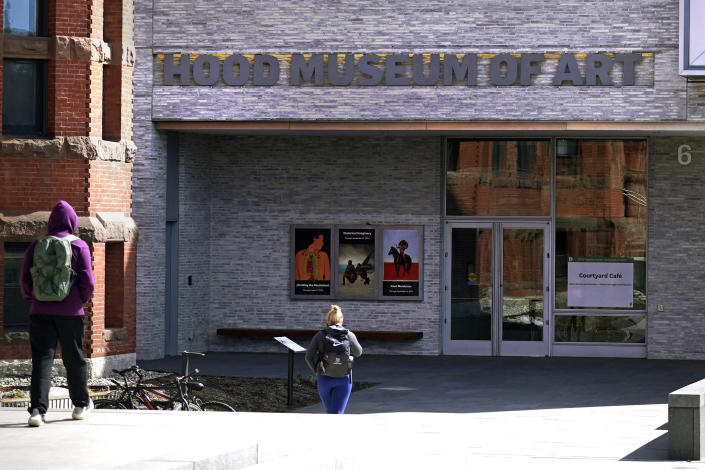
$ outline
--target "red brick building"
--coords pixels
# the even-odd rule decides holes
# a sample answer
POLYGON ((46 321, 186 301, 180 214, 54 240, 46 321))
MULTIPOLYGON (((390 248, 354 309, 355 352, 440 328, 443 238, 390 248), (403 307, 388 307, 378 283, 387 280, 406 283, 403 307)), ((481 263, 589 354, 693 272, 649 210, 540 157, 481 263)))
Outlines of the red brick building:
POLYGON ((45 233, 49 210, 62 198, 73 206, 80 218, 79 236, 91 247, 96 284, 95 295, 86 306, 87 326, 84 353, 90 359, 93 375, 101 375, 104 369, 135 362, 135 286, 137 229, 132 219, 132 163, 136 152, 132 132, 134 59, 133 2, 129 0, 33 0, 26 2, 0 0, 3 19, 1 41, 2 136, 0 142, 0 282, 4 287, 0 292, 0 361, 6 369, 26 366, 30 357, 27 328, 29 304, 20 297, 17 275, 24 250, 33 239, 45 233))

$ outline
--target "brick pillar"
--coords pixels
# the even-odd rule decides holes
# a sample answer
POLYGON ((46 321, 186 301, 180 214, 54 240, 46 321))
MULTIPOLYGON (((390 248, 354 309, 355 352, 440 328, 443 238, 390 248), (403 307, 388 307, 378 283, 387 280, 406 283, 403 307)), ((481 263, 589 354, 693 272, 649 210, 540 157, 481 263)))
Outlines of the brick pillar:
POLYGON ((95 215, 99 212, 107 212, 120 213, 126 216, 131 216, 132 180, 132 164, 124 162, 101 161, 97 160, 89 162, 89 185, 88 198, 90 210, 90 215, 95 215))
POLYGON ((105 268, 106 256, 104 243, 92 243, 90 246, 92 254, 93 272, 96 281, 94 293, 92 299, 84 307, 86 318, 86 335, 84 343, 84 352, 87 357, 94 357, 103 356, 105 351, 105 345, 103 335, 105 327, 105 268))
MULTIPOLYGON (((3 84, 2 75, 3 77, 3 62, 1 52, 0 54, 0 109, 2 109, 3 84)), ((2 34, 4 30, 4 0, 0 0, 0 37, 3 37, 2 34)), ((0 129, 2 129, 2 113, 0 113, 0 129)))
MULTIPOLYGON (((26 38, 27 42, 46 41, 46 50, 40 58, 33 54, 26 58, 44 60, 47 64, 47 88, 46 92, 47 124, 46 135, 28 139, 21 136, 11 136, 14 143, 0 146, 0 215, 19 218, 5 223, 13 226, 0 236, 0 250, 4 242, 28 242, 45 232, 48 213, 59 199, 68 201, 82 219, 80 235, 91 247, 96 282, 94 298, 85 305, 87 323, 85 349, 87 358, 98 358, 110 355, 129 355, 135 353, 135 276, 136 232, 131 216, 132 202, 132 161, 135 151, 132 142, 132 108, 134 47, 133 30, 133 0, 47 0, 47 39, 26 38), (107 262, 124 271, 115 290, 122 301, 122 328, 105 329, 106 297, 106 243, 123 233, 119 227, 126 227, 123 253, 114 261, 107 262), (103 230, 100 224, 108 224, 112 228, 103 230), (104 101, 105 90, 111 91, 104 101)), ((29 347, 2 334, 3 292, 0 288, 0 359, 29 358, 29 347)), ((25 48, 15 45, 14 57, 21 57, 25 48)), ((0 62, 0 97, 2 90, 2 67, 0 62)), ((3 268, 3 260, 0 255, 0 274, 3 268)), ((2 25, 2 8, 0 8, 0 29, 2 25)))
POLYGON ((108 243, 106 253, 106 304, 106 326, 103 337, 106 355, 116 355, 134 352, 136 347, 136 259, 137 245, 133 243, 108 243), (119 314, 121 318, 116 318, 119 314))
MULTIPOLYGON (((94 137, 103 138, 103 83, 104 79, 103 74, 103 63, 91 60, 90 65, 90 89, 89 100, 90 104, 89 123, 89 136, 94 137)), ((90 38, 101 42, 104 38, 104 5, 103 0, 90 0, 91 7, 90 38)))
MULTIPOLYGON (((87 57, 76 57, 79 53, 70 48, 48 63, 48 115, 47 120, 48 134, 54 136, 81 136, 102 137, 102 110, 103 76, 102 63, 87 57)), ((103 0, 56 0, 49 3, 49 18, 48 27, 49 35, 100 41, 103 39, 103 0)))
MULTIPOLYGON (((4 266, 4 243, 0 240, 0 286, 4 286, 4 269, 2 269, 4 266)), ((4 291, 0 295, 0 313, 4 312, 4 291)), ((3 331, 4 315, 0 315, 0 331, 3 331)))
POLYGON ((84 349, 88 357, 103 357, 111 355, 134 353, 136 345, 136 259, 137 247, 136 243, 93 243, 92 248, 93 266, 96 279, 96 287, 92 301, 86 306, 87 329, 84 349), (118 315, 122 318, 113 318, 118 315))
POLYGON ((48 83, 48 110, 47 125, 49 135, 58 136, 87 136, 89 131, 91 63, 85 62, 79 62, 68 59, 49 60, 48 83))
POLYGON ((123 247, 124 261, 124 288, 123 292, 124 296, 123 305, 123 326, 126 331, 126 341, 120 346, 120 350, 116 350, 116 353, 128 353, 136 351, 136 275, 137 253, 137 243, 125 243, 123 247))

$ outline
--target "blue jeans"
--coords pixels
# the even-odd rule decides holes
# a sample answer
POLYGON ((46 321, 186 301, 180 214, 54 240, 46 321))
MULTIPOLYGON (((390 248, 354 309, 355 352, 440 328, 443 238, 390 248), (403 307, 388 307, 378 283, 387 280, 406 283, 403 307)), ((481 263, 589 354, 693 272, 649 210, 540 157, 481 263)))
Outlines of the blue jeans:
POLYGON ((327 414, 343 414, 352 390, 352 382, 351 373, 344 377, 336 378, 323 375, 318 375, 317 380, 317 388, 327 414))

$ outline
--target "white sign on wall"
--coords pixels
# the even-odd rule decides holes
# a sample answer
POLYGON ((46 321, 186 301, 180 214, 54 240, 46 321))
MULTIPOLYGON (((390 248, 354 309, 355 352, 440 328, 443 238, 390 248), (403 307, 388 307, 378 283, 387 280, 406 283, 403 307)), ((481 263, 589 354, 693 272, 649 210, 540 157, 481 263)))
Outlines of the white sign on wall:
POLYGON ((680 0, 680 35, 679 48, 680 52, 679 56, 680 74, 688 76, 705 76, 705 0, 680 0))
POLYGON ((628 308, 633 306, 633 286, 634 266, 632 258, 582 258, 568 257, 568 307, 589 307, 628 308))

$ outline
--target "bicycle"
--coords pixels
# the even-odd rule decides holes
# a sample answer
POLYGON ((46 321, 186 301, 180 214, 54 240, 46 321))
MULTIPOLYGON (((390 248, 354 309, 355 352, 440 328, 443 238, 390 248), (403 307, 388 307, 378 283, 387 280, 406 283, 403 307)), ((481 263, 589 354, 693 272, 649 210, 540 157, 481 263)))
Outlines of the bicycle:
POLYGON ((172 396, 165 393, 162 388, 143 385, 144 371, 137 365, 121 370, 113 369, 113 372, 121 376, 124 384, 120 383, 114 379, 110 379, 120 390, 119 397, 112 399, 101 399, 94 402, 95 409, 147 409, 154 410, 158 409, 192 411, 224 411, 235 412, 234 408, 225 403, 217 401, 203 401, 194 394, 204 388, 202 383, 190 380, 199 372, 196 368, 192 373, 188 373, 188 357, 193 356, 201 356, 205 354, 185 351, 182 354, 182 375, 175 378, 176 395, 172 396), (134 385, 130 385, 128 378, 132 374, 138 378, 134 385))
MULTIPOLYGON (((224 411, 233 412, 236 410, 231 406, 221 401, 203 401, 194 393, 203 390, 204 386, 201 382, 193 382, 186 380, 179 383, 177 379, 177 388, 183 401, 199 408, 203 411, 224 411)), ((199 369, 194 369, 194 373, 189 373, 189 361, 190 357, 204 357, 205 353, 183 351, 181 357, 181 375, 184 377, 191 377, 199 373, 199 369)))
MULTIPOLYGON (((116 385, 120 393, 117 398, 95 400, 94 405, 96 409, 131 409, 168 410, 181 409, 188 410, 193 408, 188 406, 188 401, 181 396, 173 397, 169 395, 162 389, 155 387, 147 386, 143 384, 144 376, 143 371, 139 366, 135 365, 127 369, 121 370, 113 369, 114 373, 122 377, 123 384, 112 378, 109 380, 116 385), (136 376, 136 380, 132 385, 129 377, 132 375, 136 376)), ((179 381, 184 378, 178 377, 179 381)))

